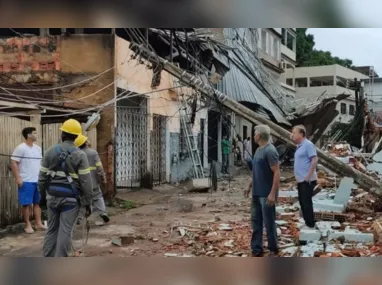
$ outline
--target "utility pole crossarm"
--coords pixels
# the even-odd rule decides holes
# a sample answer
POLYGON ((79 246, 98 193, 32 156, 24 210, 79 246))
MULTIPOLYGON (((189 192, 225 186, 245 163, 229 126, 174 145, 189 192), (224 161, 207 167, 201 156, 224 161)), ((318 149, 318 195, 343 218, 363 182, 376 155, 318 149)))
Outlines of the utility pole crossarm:
MULTIPOLYGON (((269 126, 273 135, 286 143, 295 147, 295 143, 290 138, 291 133, 264 117, 260 115, 207 84, 206 84, 200 79, 185 71, 166 60, 158 56, 154 53, 144 47, 144 46, 133 43, 131 45, 131 49, 140 51, 140 55, 154 63, 160 62, 165 70, 183 82, 199 91, 213 100, 218 100, 226 107, 237 114, 238 114, 254 124, 265 124, 269 126)), ((356 183, 364 190, 372 194, 382 197, 382 188, 378 182, 365 174, 358 171, 339 160, 317 148, 316 148, 320 164, 332 171, 340 176, 344 176, 353 177, 356 183)))

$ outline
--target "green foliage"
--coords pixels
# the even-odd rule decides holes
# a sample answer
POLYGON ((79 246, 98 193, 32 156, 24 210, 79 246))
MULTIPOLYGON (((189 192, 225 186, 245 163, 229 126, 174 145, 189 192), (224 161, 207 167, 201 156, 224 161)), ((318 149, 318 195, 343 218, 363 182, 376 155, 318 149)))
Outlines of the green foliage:
POLYGON ((342 59, 336 56, 333 56, 329 51, 325 51, 319 50, 314 49, 315 42, 314 40, 314 36, 310 34, 307 34, 307 28, 297 28, 296 49, 296 56, 297 66, 301 67, 304 66, 312 66, 329 65, 338 64, 345 67, 349 68, 353 68, 353 64, 352 60, 348 59, 342 59))
POLYGON ((130 200, 126 200, 121 206, 122 208, 127 210, 131 209, 136 208, 138 207, 137 203, 134 203, 136 202, 130 200))

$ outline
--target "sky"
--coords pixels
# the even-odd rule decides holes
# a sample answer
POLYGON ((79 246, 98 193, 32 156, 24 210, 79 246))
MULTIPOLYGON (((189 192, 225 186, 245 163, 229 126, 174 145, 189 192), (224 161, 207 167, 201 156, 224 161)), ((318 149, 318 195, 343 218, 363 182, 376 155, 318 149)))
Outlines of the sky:
POLYGON ((315 43, 315 48, 331 52, 333 56, 337 56, 341 58, 347 58, 352 60, 354 65, 359 66, 374 66, 375 71, 382 77, 382 28, 310 28, 307 32, 314 35, 315 43))

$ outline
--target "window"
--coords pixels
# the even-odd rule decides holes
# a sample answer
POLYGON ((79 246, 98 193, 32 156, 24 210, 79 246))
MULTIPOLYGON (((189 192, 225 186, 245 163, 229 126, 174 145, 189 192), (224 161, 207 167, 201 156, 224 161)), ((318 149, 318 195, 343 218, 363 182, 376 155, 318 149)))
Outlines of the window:
POLYGON ((295 81, 296 87, 306 87, 309 85, 307 84, 308 82, 307 78, 296 78, 295 81))
POLYGON ((287 78, 286 80, 286 84, 290 86, 293 86, 293 78, 287 78))
POLYGON ((274 39, 272 35, 270 34, 268 34, 268 38, 267 53, 268 55, 272 55, 273 53, 273 43, 274 39))
POLYGON ((242 139, 245 140, 248 136, 248 130, 247 126, 243 126, 243 135, 242 139))
POLYGON ((287 32, 285 28, 282 28, 282 44, 285 45, 286 45, 286 34, 287 32))
POLYGON ((355 106, 353 105, 349 105, 349 115, 353 115, 354 117, 355 113, 355 106))
POLYGON ((279 38, 274 37, 273 47, 274 49, 274 54, 272 55, 275 59, 279 60, 280 58, 280 42, 279 38))
POLYGON ((295 51, 296 44, 296 40, 295 36, 288 32, 287 33, 287 47, 292 50, 295 51))
POLYGON ((310 80, 310 87, 325 86, 333 86, 334 84, 334 77, 332 76, 323 76, 321 77, 311 77, 310 80))
POLYGON ((291 32, 284 28, 282 30, 282 43, 283 45, 288 47, 291 50, 295 52, 296 52, 296 36, 291 33, 291 32))
POLYGON ((279 38, 271 33, 267 32, 267 30, 263 29, 261 31, 261 49, 268 55, 276 59, 276 60, 280 60, 281 55, 280 53, 281 49, 280 46, 281 42, 279 38))
POLYGON ((344 78, 339 76, 336 76, 336 85, 341 87, 346 88, 348 84, 347 83, 347 79, 344 78))
POLYGON ((341 103, 340 108, 341 115, 342 114, 347 114, 347 108, 346 103, 341 103))
POLYGON ((267 34, 265 30, 263 29, 261 32, 261 47, 264 52, 266 52, 267 42, 267 34))

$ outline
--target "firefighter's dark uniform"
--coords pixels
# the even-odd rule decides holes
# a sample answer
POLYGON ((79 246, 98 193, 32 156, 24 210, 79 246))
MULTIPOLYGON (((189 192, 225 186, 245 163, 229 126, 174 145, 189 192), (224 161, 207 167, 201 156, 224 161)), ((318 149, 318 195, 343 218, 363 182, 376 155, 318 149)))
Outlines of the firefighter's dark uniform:
POLYGON ((43 248, 43 253, 44 257, 66 257, 71 253, 72 243, 71 237, 73 228, 81 207, 90 206, 92 199, 92 183, 88 161, 85 153, 77 148, 73 142, 66 142, 53 146, 45 153, 42 164, 39 177, 39 188, 44 196, 46 194, 48 221, 48 229, 45 236, 43 248), (66 160, 66 169, 63 171, 59 158, 59 151, 68 153, 68 157, 66 160), (75 189, 78 193, 74 193, 73 184, 75 189), (71 178, 74 183, 69 183, 71 178), (56 165, 60 165, 59 169, 56 165))

